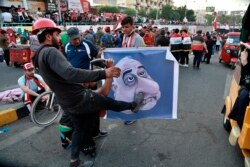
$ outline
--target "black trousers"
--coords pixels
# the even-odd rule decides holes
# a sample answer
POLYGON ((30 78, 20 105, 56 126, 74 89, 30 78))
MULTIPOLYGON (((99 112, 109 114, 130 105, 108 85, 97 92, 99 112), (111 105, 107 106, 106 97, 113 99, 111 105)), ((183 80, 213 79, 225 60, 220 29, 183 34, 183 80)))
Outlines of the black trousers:
POLYGON ((73 123, 74 129, 73 135, 72 136, 72 140, 71 159, 75 159, 74 160, 79 158, 80 151, 82 148, 83 143, 87 145, 91 145, 90 137, 91 138, 92 138, 93 128, 93 121, 95 119, 97 113, 102 110, 109 110, 118 111, 131 110, 135 108, 136 104, 136 103, 132 102, 132 103, 120 101, 117 101, 113 99, 94 92, 90 90, 84 90, 82 94, 82 99, 79 100, 80 104, 75 105, 71 107, 62 106, 63 110, 69 114, 73 123), (93 119, 89 119, 90 115, 93 115, 93 119))
POLYGON ((177 61, 178 63, 180 59, 180 52, 171 52, 177 61))
POLYGON ((7 66, 9 66, 10 59, 10 55, 9 48, 8 50, 4 50, 4 59, 6 63, 7 66))
POLYGON ((180 52, 181 57, 180 55, 181 58, 180 61, 180 64, 189 64, 189 59, 188 54, 189 56, 189 51, 184 51, 180 52))
POLYGON ((239 91, 239 93, 234 105, 232 109, 230 115, 229 113, 229 118, 232 119, 236 120, 240 128, 242 128, 245 115, 246 107, 248 106, 250 98, 249 100, 249 90, 245 87, 243 85, 239 91))

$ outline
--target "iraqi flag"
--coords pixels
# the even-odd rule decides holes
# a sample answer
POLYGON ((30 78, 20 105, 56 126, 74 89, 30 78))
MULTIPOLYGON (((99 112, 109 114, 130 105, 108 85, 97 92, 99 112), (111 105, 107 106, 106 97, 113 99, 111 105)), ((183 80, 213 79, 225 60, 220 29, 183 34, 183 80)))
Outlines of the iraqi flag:
POLYGON ((250 36, 250 3, 245 14, 243 17, 242 22, 242 27, 241 31, 240 40, 243 42, 248 42, 246 41, 250 40, 249 38, 250 36))
POLYGON ((217 29, 217 14, 215 14, 215 17, 213 21, 213 31, 216 31, 217 29))

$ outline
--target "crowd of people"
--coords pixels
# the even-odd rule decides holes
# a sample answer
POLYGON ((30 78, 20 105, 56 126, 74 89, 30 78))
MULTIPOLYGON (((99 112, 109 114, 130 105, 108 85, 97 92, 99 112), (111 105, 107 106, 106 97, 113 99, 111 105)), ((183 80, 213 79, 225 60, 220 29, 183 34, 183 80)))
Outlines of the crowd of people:
MULTIPOLYGON (((60 25, 68 23, 73 24, 75 23, 80 24, 85 24, 94 25, 104 23, 102 24, 107 24, 116 23, 120 16, 121 17, 122 17, 127 14, 111 13, 103 13, 99 14, 89 13, 85 12, 83 13, 79 12, 81 11, 70 9, 63 11, 61 11, 61 17, 59 16, 59 12, 57 11, 44 11, 39 7, 38 7, 36 12, 32 12, 29 10, 27 10, 19 5, 16 7, 12 4, 10 8, 6 8, 0 9, 0 21, 3 24, 7 25, 18 24, 22 23, 23 24, 30 24, 34 22, 36 20, 40 18, 48 18, 53 20, 56 24, 60 25)), ((161 18, 157 20, 151 19, 148 17, 144 17, 136 15, 137 16, 133 16, 134 23, 137 24, 146 24, 151 23, 149 24, 174 25, 207 25, 205 24, 194 22, 186 22, 179 20, 169 20, 163 19, 161 18)))

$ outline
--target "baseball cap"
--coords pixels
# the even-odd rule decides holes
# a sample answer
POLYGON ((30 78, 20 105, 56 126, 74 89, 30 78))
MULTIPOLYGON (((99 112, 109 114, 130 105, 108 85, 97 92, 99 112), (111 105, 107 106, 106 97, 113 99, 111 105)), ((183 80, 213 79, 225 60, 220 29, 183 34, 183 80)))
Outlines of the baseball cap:
POLYGON ((67 31, 68 35, 70 39, 75 39, 80 37, 79 29, 75 27, 70 27, 67 31))
POLYGON ((27 63, 23 65, 23 70, 26 70, 34 68, 34 65, 31 63, 27 63))

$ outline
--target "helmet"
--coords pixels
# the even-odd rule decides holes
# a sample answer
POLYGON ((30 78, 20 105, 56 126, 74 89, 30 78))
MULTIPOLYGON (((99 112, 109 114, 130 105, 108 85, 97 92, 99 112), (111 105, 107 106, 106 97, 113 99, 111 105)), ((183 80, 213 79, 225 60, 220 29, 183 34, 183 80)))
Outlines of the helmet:
POLYGON ((41 18, 41 19, 36 20, 34 24, 32 26, 32 34, 37 34, 40 30, 45 29, 54 29, 60 33, 61 31, 62 30, 58 28, 54 22, 50 19, 45 18, 41 18))

